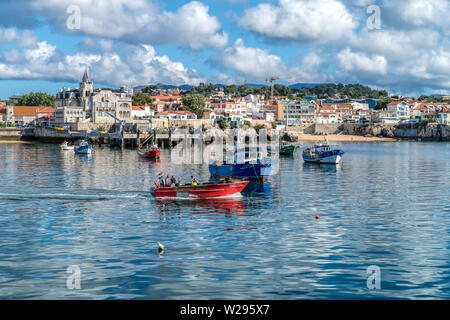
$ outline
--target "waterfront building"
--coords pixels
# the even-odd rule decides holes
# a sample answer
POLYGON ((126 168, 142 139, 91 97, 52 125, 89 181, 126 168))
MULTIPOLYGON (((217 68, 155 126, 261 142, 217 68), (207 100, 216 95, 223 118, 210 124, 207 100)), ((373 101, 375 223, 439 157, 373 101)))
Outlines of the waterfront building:
POLYGON ((0 121, 4 122, 8 121, 7 120, 6 113, 7 115, 6 109, 6 105, 0 105, 0 121))
POLYGON ((404 101, 393 101, 387 105, 387 110, 393 112, 394 115, 400 122, 409 121, 410 117, 410 107, 408 103, 404 101))
POLYGON ((189 111, 181 110, 169 110, 159 113, 158 116, 160 118, 166 118, 170 120, 193 120, 197 119, 197 117, 195 113, 189 111))
POLYGON ((145 106, 132 106, 131 116, 133 120, 144 120, 153 118, 155 116, 155 112, 153 108, 152 107, 148 105, 143 105, 145 106))
POLYGON ((240 114, 242 113, 231 112, 227 112, 223 115, 225 115, 224 119, 230 123, 230 125, 235 127, 243 125, 244 121, 244 115, 240 114))
POLYGON ((438 112, 434 117, 438 123, 445 125, 450 125, 450 108, 444 107, 441 112, 438 112))
POLYGON ((22 125, 26 125, 32 123, 36 123, 39 119, 44 120, 42 119, 47 119, 51 117, 55 111, 54 107, 46 106, 7 106, 5 110, 4 119, 3 121, 5 121, 22 125))
POLYGON ((91 123, 100 124, 114 123, 116 120, 108 114, 112 114, 116 118, 123 121, 131 121, 132 101, 133 89, 124 87, 119 90, 109 88, 93 89, 93 82, 90 81, 87 70, 86 70, 80 83, 80 87, 75 89, 70 89, 62 88, 60 92, 56 94, 54 123, 59 125, 66 124, 77 124, 82 123, 87 124, 91 123))
POLYGON ((338 116, 336 112, 336 108, 333 106, 323 106, 319 107, 316 113, 316 123, 323 124, 331 124, 338 123, 340 122, 338 116))
POLYGON ((307 124, 314 124, 316 116, 315 115, 316 104, 312 101, 303 101, 295 100, 293 101, 289 101, 284 104, 284 110, 283 121, 287 121, 288 126, 307 124))
POLYGON ((154 110, 158 113, 171 110, 180 110, 178 109, 182 107, 182 97, 177 95, 160 95, 156 96, 151 96, 151 97, 153 101, 154 110))
POLYGON ((234 113, 238 113, 244 116, 247 114, 247 108, 246 103, 245 101, 240 99, 232 101, 224 100, 220 99, 222 100, 213 100, 208 102, 208 109, 216 112, 221 114, 229 112, 234 113))
POLYGON ((397 118, 394 112, 395 111, 383 110, 374 110, 372 114, 372 122, 374 122, 386 124, 397 124, 401 121, 397 118))
POLYGON ((211 125, 214 126, 217 119, 222 118, 223 118, 223 115, 214 111, 206 111, 208 112, 204 112, 202 116, 202 119, 209 119, 211 121, 211 125))

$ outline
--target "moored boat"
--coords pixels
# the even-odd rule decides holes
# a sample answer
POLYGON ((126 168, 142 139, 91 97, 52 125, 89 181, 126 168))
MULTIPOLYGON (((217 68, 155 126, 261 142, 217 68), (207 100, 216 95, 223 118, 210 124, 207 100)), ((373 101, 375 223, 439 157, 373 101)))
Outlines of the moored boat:
POLYGON ((83 140, 82 140, 76 148, 74 149, 75 153, 80 154, 91 154, 93 150, 93 147, 89 145, 87 141, 83 140))
POLYGON ((156 159, 160 158, 161 152, 160 148, 157 147, 157 146, 153 146, 146 150, 146 151, 137 149, 137 152, 139 156, 139 157, 146 158, 152 158, 156 159))
POLYGON ((308 148, 303 151, 303 160, 308 163, 325 164, 337 164, 341 161, 343 154, 344 156, 344 151, 337 149, 332 149, 328 143, 326 138, 323 143, 317 144, 312 147, 308 148))
POLYGON ((263 163, 259 160, 257 160, 256 163, 252 163, 248 162, 240 164, 238 163, 229 164, 225 163, 221 163, 209 164, 209 171, 212 176, 221 178, 230 177, 237 179, 267 181, 270 175, 272 166, 271 163, 263 163))
POLYGON ((157 198, 174 199, 187 199, 206 198, 204 199, 213 198, 225 198, 241 196, 241 192, 247 185, 249 181, 242 181, 226 182, 222 181, 218 182, 208 182, 195 185, 183 185, 167 187, 160 187, 156 181, 155 182, 156 188, 151 190, 152 194, 157 198))
POLYGON ((279 154, 285 156, 292 156, 299 148, 299 146, 286 143, 287 142, 283 142, 280 147, 280 149, 279 154))
POLYGON ((72 150, 74 150, 74 145, 69 145, 67 141, 66 141, 60 145, 61 150, 67 151, 72 150))

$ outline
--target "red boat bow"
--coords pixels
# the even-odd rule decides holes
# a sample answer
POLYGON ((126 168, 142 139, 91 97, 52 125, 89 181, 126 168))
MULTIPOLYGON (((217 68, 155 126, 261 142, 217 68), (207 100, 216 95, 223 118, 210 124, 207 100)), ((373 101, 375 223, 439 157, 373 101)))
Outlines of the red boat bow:
POLYGON ((156 147, 152 147, 145 151, 137 150, 138 155, 143 158, 156 158, 156 159, 160 158, 161 152, 162 151, 158 148, 156 147))

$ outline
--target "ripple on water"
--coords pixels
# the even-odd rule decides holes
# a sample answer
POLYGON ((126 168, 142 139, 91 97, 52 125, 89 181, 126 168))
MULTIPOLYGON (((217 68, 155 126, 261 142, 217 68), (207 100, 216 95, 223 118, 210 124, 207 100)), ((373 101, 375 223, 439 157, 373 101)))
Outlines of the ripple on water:
POLYGON ((157 174, 168 170, 187 179, 193 174, 201 180, 209 179, 207 166, 177 166, 166 161, 171 155, 165 150, 159 163, 139 160, 134 151, 97 148, 93 157, 84 157, 62 152, 52 145, 0 145, 1 202, 0 229, 0 297, 20 299, 78 299, 297 299, 302 298, 339 299, 381 298, 449 299, 450 172, 449 168, 450 150, 447 143, 388 143, 384 144, 347 144, 341 147, 347 152, 340 166, 316 166, 304 164, 299 157, 281 159, 279 172, 266 184, 250 183, 240 199, 205 201, 155 201, 148 193, 157 174), (372 264, 381 268, 381 290, 369 291, 366 286, 367 268, 372 264), (81 290, 66 289, 67 267, 76 264, 81 268, 81 290), (157 253, 158 240, 166 247, 164 254, 157 253))

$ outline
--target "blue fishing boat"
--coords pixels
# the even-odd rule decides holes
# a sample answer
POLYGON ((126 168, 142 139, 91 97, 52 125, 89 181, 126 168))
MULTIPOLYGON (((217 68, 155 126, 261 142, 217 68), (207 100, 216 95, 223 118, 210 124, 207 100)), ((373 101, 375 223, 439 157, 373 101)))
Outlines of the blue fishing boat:
POLYGON ((91 154, 94 148, 88 144, 88 142, 84 140, 83 139, 75 149, 74 148, 75 153, 80 154, 91 154))
POLYGON ((325 164, 337 164, 341 161, 343 154, 344 156, 344 151, 337 149, 332 149, 328 144, 327 138, 323 143, 314 145, 313 147, 308 148, 303 151, 303 160, 308 163, 325 164))
POLYGON ((238 179, 255 180, 263 181, 267 181, 270 175, 272 167, 271 163, 263 163, 259 160, 255 163, 251 163, 249 162, 241 164, 236 163, 230 164, 223 163, 215 164, 209 164, 209 171, 212 176, 222 178, 230 177, 238 179))

